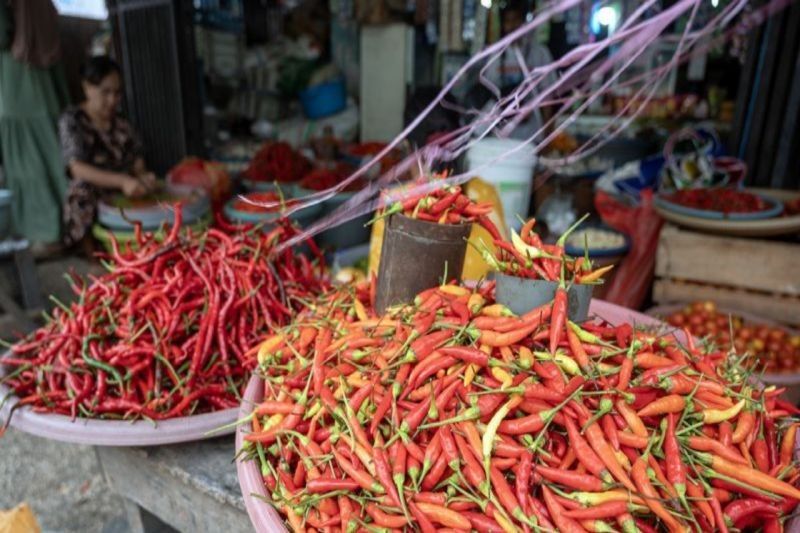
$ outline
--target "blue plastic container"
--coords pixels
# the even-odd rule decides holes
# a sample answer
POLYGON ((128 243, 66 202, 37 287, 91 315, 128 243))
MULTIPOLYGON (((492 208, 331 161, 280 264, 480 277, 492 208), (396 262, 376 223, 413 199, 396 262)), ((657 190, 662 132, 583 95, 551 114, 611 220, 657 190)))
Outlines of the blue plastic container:
POLYGON ((344 78, 337 78, 337 79, 321 84, 310 87, 299 94, 300 101, 305 114, 308 118, 313 120, 323 118, 338 113, 346 108, 346 91, 344 78))

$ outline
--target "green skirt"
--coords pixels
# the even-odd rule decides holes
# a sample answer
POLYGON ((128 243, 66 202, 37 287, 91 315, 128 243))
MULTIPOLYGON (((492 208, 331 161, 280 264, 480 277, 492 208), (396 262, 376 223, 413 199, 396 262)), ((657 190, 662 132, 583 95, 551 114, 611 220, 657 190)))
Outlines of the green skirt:
POLYGON ((12 222, 15 233, 34 242, 50 243, 59 241, 61 236, 61 211, 67 185, 67 180, 57 130, 57 118, 69 98, 62 69, 58 66, 45 69, 32 67, 13 58, 9 52, 0 52, 0 157, 3 165, 6 187, 12 191, 12 222))

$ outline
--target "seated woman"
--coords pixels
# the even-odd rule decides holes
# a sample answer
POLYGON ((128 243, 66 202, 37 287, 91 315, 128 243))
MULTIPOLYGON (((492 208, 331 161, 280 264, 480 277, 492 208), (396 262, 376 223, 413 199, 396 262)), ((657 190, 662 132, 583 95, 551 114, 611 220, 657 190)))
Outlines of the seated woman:
POLYGON ((155 185, 155 176, 147 170, 142 154, 142 146, 130 124, 118 114, 121 95, 121 77, 119 65, 107 56, 91 57, 84 65, 81 74, 85 99, 81 104, 68 108, 61 117, 59 123, 59 135, 64 159, 70 179, 64 207, 64 238, 68 246, 82 243, 91 249, 90 229, 95 220, 98 201, 103 195, 113 191, 120 191, 128 197, 140 197, 151 191, 155 185))

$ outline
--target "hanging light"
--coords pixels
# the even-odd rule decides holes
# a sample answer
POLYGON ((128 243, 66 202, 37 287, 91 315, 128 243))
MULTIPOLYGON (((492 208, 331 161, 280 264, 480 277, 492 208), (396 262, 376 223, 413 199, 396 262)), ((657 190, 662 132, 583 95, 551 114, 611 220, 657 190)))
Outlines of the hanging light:
POLYGON ((600 34, 604 29, 609 34, 614 32, 618 25, 620 17, 619 7, 613 4, 601 3, 597 2, 593 7, 590 22, 590 28, 593 34, 600 34))

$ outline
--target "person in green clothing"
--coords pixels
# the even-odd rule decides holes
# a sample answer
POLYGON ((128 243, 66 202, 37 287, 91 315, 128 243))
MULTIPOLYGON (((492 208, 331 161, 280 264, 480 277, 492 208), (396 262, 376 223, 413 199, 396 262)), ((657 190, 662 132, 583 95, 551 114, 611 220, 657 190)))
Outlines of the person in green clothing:
POLYGON ((56 126, 58 116, 69 100, 67 85, 59 63, 60 51, 57 25, 58 15, 50 0, 0 0, 0 156, 4 169, 6 185, 12 192, 12 220, 15 233, 31 241, 35 252, 45 255, 61 245, 61 208, 67 185, 56 126))

